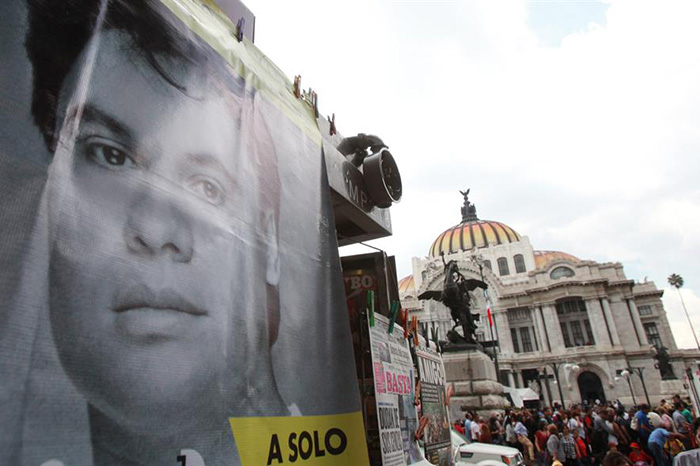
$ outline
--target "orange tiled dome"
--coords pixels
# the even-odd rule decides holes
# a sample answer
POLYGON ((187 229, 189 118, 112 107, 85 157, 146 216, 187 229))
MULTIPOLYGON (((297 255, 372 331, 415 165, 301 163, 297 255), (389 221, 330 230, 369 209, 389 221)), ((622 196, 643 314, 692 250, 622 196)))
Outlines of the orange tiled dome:
POLYGON ((536 268, 542 268, 555 261, 562 260, 567 260, 573 262, 580 262, 580 259, 570 254, 564 252, 556 251, 534 251, 535 261, 536 268))
POLYGON ((522 236, 510 227, 500 222, 474 219, 474 220, 466 221, 447 230, 438 236, 431 246, 429 253, 431 257, 439 257, 442 252, 446 254, 455 253, 461 251, 469 251, 475 247, 480 248, 484 248, 495 245, 519 242, 522 236))
POLYGON ((398 284, 399 292, 401 294, 407 293, 411 293, 415 294, 415 286, 414 279, 413 275, 408 275, 410 276, 405 277, 400 280, 398 284))

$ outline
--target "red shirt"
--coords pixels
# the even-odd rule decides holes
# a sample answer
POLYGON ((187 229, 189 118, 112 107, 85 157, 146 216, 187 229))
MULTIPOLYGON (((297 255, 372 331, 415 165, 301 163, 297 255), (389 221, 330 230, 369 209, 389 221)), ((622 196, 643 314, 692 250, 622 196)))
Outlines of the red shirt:
POLYGON ((580 436, 576 441, 575 443, 576 447, 577 458, 584 458, 588 456, 587 448, 586 444, 580 436))
POLYGON ((535 437, 536 443, 540 451, 545 451, 546 449, 546 444, 550 434, 548 432, 539 430, 535 432, 535 437))
POLYGON ((630 460, 634 463, 638 461, 644 461, 650 464, 652 463, 652 458, 643 451, 641 450, 635 450, 633 449, 629 456, 630 460))

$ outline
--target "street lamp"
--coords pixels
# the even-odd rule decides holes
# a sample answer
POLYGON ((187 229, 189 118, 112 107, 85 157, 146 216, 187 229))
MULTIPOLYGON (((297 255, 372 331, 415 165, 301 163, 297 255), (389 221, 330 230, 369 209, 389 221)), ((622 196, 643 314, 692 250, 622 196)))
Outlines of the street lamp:
MULTIPOLYGON (((629 367, 624 370, 636 374, 640 378, 647 403, 647 404, 651 406, 651 404, 647 389, 643 375, 645 368, 643 367, 629 367)), ((628 381, 629 383, 629 378, 628 381)))
POLYGON ((620 376, 625 379, 627 381, 634 405, 636 406, 637 404, 636 398, 634 392, 631 382, 630 378, 631 374, 629 369, 625 369, 621 371, 620 376))
POLYGON ((560 381, 559 378, 558 370, 562 365, 562 364, 554 362, 548 364, 550 365, 548 366, 552 367, 554 373, 555 379, 555 383, 557 384, 561 402, 562 408, 562 409, 566 409, 565 403, 560 381))

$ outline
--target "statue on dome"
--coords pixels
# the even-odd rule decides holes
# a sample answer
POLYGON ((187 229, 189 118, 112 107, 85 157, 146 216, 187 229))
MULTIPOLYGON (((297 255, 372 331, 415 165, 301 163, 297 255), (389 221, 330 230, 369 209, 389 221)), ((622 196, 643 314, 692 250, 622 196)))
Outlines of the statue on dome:
POLYGON ((479 314, 471 314, 471 299, 469 293, 477 288, 487 289, 488 285, 480 280, 465 278, 460 272, 456 261, 452 260, 446 263, 443 256, 444 269, 445 277, 442 291, 425 291, 417 297, 421 300, 434 300, 442 303, 449 308, 454 325, 447 335, 451 344, 477 344, 475 333, 477 328, 476 323, 480 318, 479 314), (461 335, 455 330, 458 326, 462 326, 463 334, 461 335))
POLYGON ((459 192, 463 195, 464 203, 461 208, 462 220, 462 224, 469 221, 478 220, 476 213, 476 206, 469 201, 468 196, 470 192, 470 188, 464 192, 460 190, 459 192))

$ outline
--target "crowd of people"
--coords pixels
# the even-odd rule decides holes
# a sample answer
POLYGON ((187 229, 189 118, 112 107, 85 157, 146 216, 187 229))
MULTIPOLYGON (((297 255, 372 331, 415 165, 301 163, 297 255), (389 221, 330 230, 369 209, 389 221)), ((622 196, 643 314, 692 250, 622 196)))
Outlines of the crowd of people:
MULTIPOLYGON (((611 403, 579 404, 564 409, 555 403, 554 408, 534 409, 506 409, 504 413, 495 412, 488 416, 482 416, 473 412, 467 412, 464 419, 455 422, 455 429, 474 442, 497 444, 518 448, 522 452, 526 465, 551 466, 612 466, 623 465, 646 466, 671 466, 675 457, 682 452, 697 449, 700 445, 700 417, 694 416, 691 405, 675 395, 671 401, 663 399, 655 408, 645 404, 628 409, 618 401, 611 403)), ((696 462, 687 463, 700 465, 700 450, 697 450, 696 462)))

